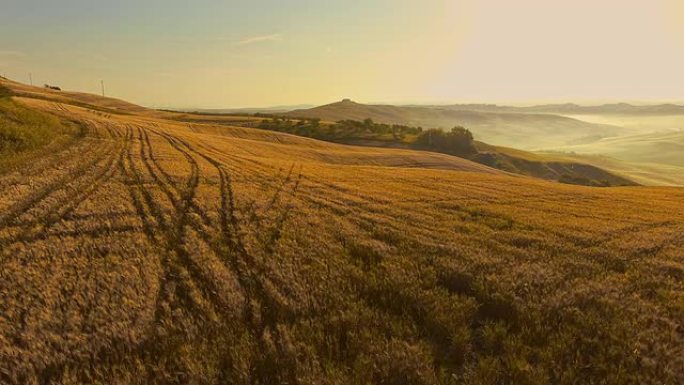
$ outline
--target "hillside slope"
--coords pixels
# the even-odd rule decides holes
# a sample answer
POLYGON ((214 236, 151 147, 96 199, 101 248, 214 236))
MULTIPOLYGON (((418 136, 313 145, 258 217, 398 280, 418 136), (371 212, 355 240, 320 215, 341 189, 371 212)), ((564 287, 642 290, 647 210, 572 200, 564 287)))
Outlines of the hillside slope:
POLYGON ((480 142, 476 144, 478 153, 469 158, 475 162, 501 170, 517 174, 526 175, 538 178, 571 184, 593 186, 630 186, 638 184, 632 180, 622 176, 622 169, 616 170, 601 167, 595 164, 589 159, 579 157, 575 158, 559 156, 549 153, 544 154, 529 152, 497 146, 493 146, 480 142))
POLYGON ((428 128, 450 128, 457 125, 466 126, 475 134, 476 139, 492 144, 530 150, 563 144, 573 144, 593 141, 599 138, 617 135, 623 131, 620 127, 603 124, 590 123, 562 116, 550 114, 469 110, 446 107, 412 106, 367 105, 346 100, 340 102, 309 109, 292 111, 285 115, 292 117, 317 118, 329 121, 337 121, 346 119, 361 120, 370 118, 378 122, 392 124, 403 124, 428 128))
POLYGON ((611 138, 607 138, 588 144, 558 147, 557 149, 582 154, 601 154, 627 161, 643 163, 653 163, 684 167, 684 130, 680 131, 668 131, 654 132, 611 138))
POLYGON ((50 383, 181 384, 361 383, 414 384, 542 384, 555 383, 656 384, 684 382, 684 189, 631 187, 600 189, 559 184, 505 174, 465 160, 403 150, 355 148, 254 129, 179 122, 141 114, 104 112, 65 98, 64 103, 23 97, 14 100, 32 110, 76 122, 87 131, 82 138, 0 177, 0 382, 4 384, 50 383), (423 167, 432 162, 440 163, 438 170, 423 167))
POLYGON ((360 146, 401 149, 417 149, 422 151, 442 153, 467 159, 503 171, 538 178, 572 184, 591 186, 630 186, 638 184, 626 178, 585 162, 565 157, 559 157, 548 154, 543 155, 525 151, 492 145, 473 140, 472 135, 469 131, 461 129, 451 133, 436 129, 426 130, 415 127, 382 124, 369 121, 354 121, 346 120, 335 123, 323 122, 313 119, 292 119, 279 117, 271 118, 265 117, 256 127, 264 130, 297 135, 331 142, 360 146))
POLYGON ((541 155, 564 158, 569 162, 578 162, 593 165, 607 171, 618 175, 622 175, 639 184, 647 186, 684 186, 684 166, 680 166, 661 164, 629 162, 608 157, 601 155, 562 153, 542 153, 541 155))

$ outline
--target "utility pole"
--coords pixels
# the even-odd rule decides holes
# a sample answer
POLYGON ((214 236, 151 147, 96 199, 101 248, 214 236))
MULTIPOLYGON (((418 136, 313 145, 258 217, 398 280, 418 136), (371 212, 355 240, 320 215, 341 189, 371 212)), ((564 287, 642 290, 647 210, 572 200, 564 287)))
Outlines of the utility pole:
POLYGON ((105 97, 105 92, 104 83, 102 79, 101 81, 101 86, 102 92, 102 96, 105 97))
POLYGON ((32 75, 32 73, 29 73, 29 75, 30 85, 33 86, 32 75))

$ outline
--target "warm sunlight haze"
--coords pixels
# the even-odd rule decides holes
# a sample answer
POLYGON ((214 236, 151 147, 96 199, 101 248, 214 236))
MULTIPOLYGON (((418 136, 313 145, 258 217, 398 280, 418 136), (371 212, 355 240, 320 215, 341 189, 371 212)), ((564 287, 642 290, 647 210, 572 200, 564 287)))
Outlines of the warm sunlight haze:
POLYGON ((677 81, 684 64, 684 13, 680 0, 614 0, 542 1, 463 0, 291 1, 260 0, 252 1, 113 1, 67 0, 58 2, 31 0, 4 0, 0 14, 0 73, 28 83, 28 73, 33 72, 36 83, 51 81, 72 89, 99 92, 101 79, 105 79, 110 94, 148 106, 195 108, 259 107, 292 104, 320 104, 348 96, 363 102, 404 103, 430 102, 434 103, 500 101, 513 102, 625 100, 663 101, 681 99, 682 83, 677 81))
POLYGON ((0 385, 271 385, 684 385, 684 2, 680 0, 353 0, 347 1, 3 0, 0 6, 0 385))

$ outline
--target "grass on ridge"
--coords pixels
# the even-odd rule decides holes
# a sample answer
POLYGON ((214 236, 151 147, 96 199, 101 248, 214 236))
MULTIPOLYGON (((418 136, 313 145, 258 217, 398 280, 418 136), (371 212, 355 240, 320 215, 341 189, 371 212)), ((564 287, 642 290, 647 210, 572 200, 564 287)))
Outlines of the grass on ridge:
POLYGON ((17 103, 11 99, 9 91, 4 88, 0 88, 0 174, 15 166, 42 152, 56 149, 65 145, 77 136, 82 134, 79 127, 73 123, 64 121, 54 116, 29 109, 17 103))

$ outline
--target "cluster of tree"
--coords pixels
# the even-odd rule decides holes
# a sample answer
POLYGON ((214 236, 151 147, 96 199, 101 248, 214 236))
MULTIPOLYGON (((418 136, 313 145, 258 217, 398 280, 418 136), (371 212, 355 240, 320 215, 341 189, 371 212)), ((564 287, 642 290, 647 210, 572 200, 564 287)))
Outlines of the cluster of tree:
POLYGON ((363 121, 345 120, 340 121, 333 125, 332 128, 337 131, 347 132, 359 134, 391 135, 397 139, 402 139, 407 135, 417 135, 422 132, 422 128, 396 124, 392 125, 380 123, 375 123, 372 119, 368 118, 363 121))
POLYGON ((262 120, 258 127, 262 129, 289 133, 307 137, 311 137, 324 140, 325 136, 321 130, 320 119, 295 119, 276 117, 275 118, 262 120))
POLYGON ((333 124, 324 124, 318 119, 294 119, 282 117, 274 117, 262 120, 258 127, 264 129, 289 133, 302 136, 331 141, 342 140, 378 140, 400 142, 410 142, 412 147, 418 149, 439 152, 462 157, 470 157, 477 153, 473 140, 473 135, 469 130, 461 126, 457 126, 448 131, 437 129, 424 130, 420 127, 413 127, 402 125, 394 125, 375 123, 371 118, 363 121, 343 120, 333 124))
POLYGON ((48 84, 44 84, 44 88, 58 91, 61 91, 61 88, 57 86, 53 86, 48 84))
POLYGON ((472 133, 467 129, 461 126, 457 126, 448 131, 437 129, 431 129, 424 131, 418 136, 413 144, 414 148, 445 153, 458 156, 465 157, 476 154, 477 150, 474 145, 472 133))
POLYGON ((290 133, 302 136, 325 140, 355 139, 398 140, 402 140, 408 135, 419 135, 422 131, 422 127, 413 127, 402 125, 392 125, 379 123, 375 123, 372 119, 367 119, 363 121, 343 120, 333 124, 322 124, 320 119, 294 119, 279 117, 262 120, 258 127, 264 129, 290 133))

